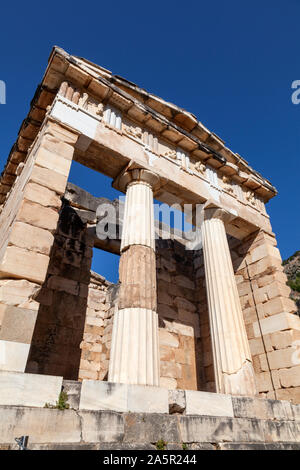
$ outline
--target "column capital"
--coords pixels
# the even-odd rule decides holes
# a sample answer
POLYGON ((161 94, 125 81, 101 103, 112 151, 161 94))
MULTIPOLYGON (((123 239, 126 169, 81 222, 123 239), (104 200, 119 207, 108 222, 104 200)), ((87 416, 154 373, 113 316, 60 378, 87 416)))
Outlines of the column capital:
POLYGON ((218 206, 215 203, 208 201, 203 205, 202 212, 203 221, 209 220, 212 219, 217 219, 222 220, 225 224, 229 223, 237 217, 237 213, 231 212, 218 206))
POLYGON ((127 188, 130 183, 138 182, 147 183, 151 187, 153 191, 158 189, 160 180, 160 177, 155 173, 149 170, 142 168, 137 168, 133 169, 127 169, 118 176, 114 181, 113 186, 117 189, 125 193, 127 188))

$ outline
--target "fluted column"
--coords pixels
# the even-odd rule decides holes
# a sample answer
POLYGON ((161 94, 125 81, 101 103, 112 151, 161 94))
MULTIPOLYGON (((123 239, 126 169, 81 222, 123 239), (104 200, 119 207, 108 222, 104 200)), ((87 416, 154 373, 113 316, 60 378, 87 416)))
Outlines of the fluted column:
POLYGON ((113 382, 159 386, 158 318, 156 311, 156 270, 154 224, 153 187, 158 183, 159 179, 155 174, 143 169, 127 170, 118 181, 118 188, 126 191, 126 196, 121 247, 121 256, 119 270, 120 288, 119 295, 118 310, 115 314, 114 319, 108 380, 113 382))
POLYGON ((202 223, 202 235, 205 270, 206 286, 210 321, 216 388, 217 393, 252 396, 256 394, 255 379, 250 350, 232 264, 225 228, 224 221, 232 215, 223 210, 215 207, 209 207, 204 210, 204 219, 202 223))

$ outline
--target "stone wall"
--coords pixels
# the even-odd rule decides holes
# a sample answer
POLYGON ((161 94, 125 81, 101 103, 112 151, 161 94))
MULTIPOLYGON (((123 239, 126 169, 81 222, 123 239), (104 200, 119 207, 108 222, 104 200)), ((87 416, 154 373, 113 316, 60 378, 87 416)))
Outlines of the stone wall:
POLYGON ((195 254, 194 259, 194 273, 197 292, 197 302, 199 315, 201 338, 201 348, 200 353, 202 357, 203 369, 202 367, 203 381, 203 388, 200 389, 215 393, 216 389, 214 374, 213 358, 211 336, 209 320, 208 304, 207 300, 205 280, 205 276, 203 252, 202 250, 198 250, 195 254))
POLYGON ((26 372, 41 373, 51 375, 60 375, 67 379, 77 379, 81 354, 80 345, 83 338, 83 334, 86 316, 89 288, 93 241, 86 223, 82 220, 78 214, 65 200, 61 210, 57 229, 54 236, 54 241, 50 255, 50 260, 45 281, 36 298, 39 303, 39 308, 27 365, 26 372))
POLYGON ((60 196, 64 193, 77 135, 48 121, 28 152, 27 160, 18 169, 19 174, 6 198, 1 214, 1 230, 0 237, 1 241, 0 270, 1 274, 0 299, 0 322, 1 326, 0 337, 0 370, 11 370, 24 372, 34 328, 39 304, 35 297, 46 276, 51 248, 53 243, 53 235, 56 230, 61 202, 60 196))
POLYGON ((83 336, 83 340, 80 345, 82 351, 80 365, 79 376, 79 380, 88 379, 103 380, 107 380, 107 376, 109 363, 113 317, 114 309, 114 299, 116 295, 115 291, 117 290, 116 286, 109 282, 104 278, 98 274, 91 272, 91 276, 90 280, 85 323, 83 336))
POLYGON ((194 251, 186 250, 182 240, 172 240, 171 238, 166 240, 162 239, 157 240, 156 247, 157 273, 157 295, 159 323, 160 367, 160 386, 172 389, 184 389, 195 390, 204 389, 202 372, 203 360, 201 350, 199 320, 199 311, 197 301, 197 292, 195 282, 193 261, 194 251))
POLYGON ((297 404, 300 400, 300 359, 299 355, 300 321, 299 317, 295 315, 296 309, 295 303, 290 299, 290 289, 286 284, 287 278, 283 271, 282 263, 275 237, 263 232, 259 232, 247 238, 241 242, 231 239, 230 243, 233 262, 241 302, 255 371, 259 395, 271 398, 292 400, 297 404))

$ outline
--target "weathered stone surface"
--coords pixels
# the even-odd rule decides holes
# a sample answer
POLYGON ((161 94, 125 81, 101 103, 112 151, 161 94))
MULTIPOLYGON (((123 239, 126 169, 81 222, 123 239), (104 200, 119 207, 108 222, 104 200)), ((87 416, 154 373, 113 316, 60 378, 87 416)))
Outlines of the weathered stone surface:
POLYGON ((120 414, 110 411, 104 411, 100 412, 92 411, 80 411, 78 414, 81 419, 82 433, 82 440, 86 442, 119 442, 123 440, 124 436, 124 417, 120 414))
POLYGON ((160 415, 141 413, 140 414, 132 413, 124 416, 125 431, 124 442, 134 443, 147 442, 155 443, 161 439, 165 440, 167 442, 181 442, 181 437, 179 433, 177 417, 175 416, 160 415))
POLYGON ((82 383, 74 380, 63 380, 63 390, 67 395, 67 404, 68 402, 70 408, 78 410, 79 409, 79 405, 81 392, 82 383))
POLYGON ((36 164, 40 166, 48 169, 53 170, 62 175, 67 177, 69 173, 71 163, 70 159, 63 158, 63 156, 57 154, 42 147, 41 146, 37 153, 36 160, 36 164))
POLYGON ((269 450, 269 451, 276 450, 300 450, 300 444, 294 443, 218 443, 218 450, 228 450, 232 451, 241 450, 248 450, 246 451, 252 450, 256 451, 269 450))
POLYGON ((49 257, 45 255, 28 251, 14 246, 9 246, 6 250, 4 258, 0 266, 1 276, 24 278, 34 282, 41 283, 44 281, 49 263, 49 257))
POLYGON ((24 200, 22 204, 16 220, 44 229, 52 231, 56 230, 58 219, 58 212, 51 208, 45 207, 39 204, 24 200))
POLYGON ((61 195, 64 193, 67 181, 67 178, 63 175, 55 171, 44 168, 36 165, 33 169, 30 179, 31 182, 37 183, 50 189, 55 191, 57 194, 61 195))
POLYGON ((268 400, 256 398, 248 397, 232 397, 233 408, 235 417, 242 418, 270 419, 283 420, 293 420, 293 415, 291 405, 288 401, 268 400))
POLYGON ((104 410, 121 411, 126 412, 128 409, 128 388, 126 384, 121 384, 88 380, 83 380, 79 406, 81 410, 104 410))
POLYGON ((185 411, 186 407, 185 391, 183 390, 169 390, 168 392, 169 410, 169 414, 178 413, 182 414, 185 411))
POLYGON ((12 231, 9 238, 9 243, 16 246, 32 251, 48 255, 50 252, 54 239, 52 234, 47 230, 42 229, 22 222, 16 222, 13 227, 12 231))
POLYGON ((61 201, 58 195, 53 191, 45 187, 38 184, 32 182, 27 184, 25 188, 24 194, 24 198, 30 201, 38 203, 44 206, 49 207, 60 208, 61 204, 61 201))
POLYGON ((5 304, 11 305, 18 306, 23 303, 34 297, 40 289, 40 285, 35 283, 30 282, 26 280, 15 280, 12 279, 8 280, 0 280, 0 300, 5 304))
POLYGON ((287 369, 283 369, 279 370, 279 378, 281 386, 285 388, 294 387, 300 386, 300 364, 295 366, 287 369))
POLYGON ((185 394, 186 396, 186 415, 200 415, 219 416, 234 417, 233 408, 231 398, 231 396, 213 393, 201 392, 196 391, 186 390, 185 394))
POLYGON ((159 341, 161 345, 169 346, 171 347, 175 347, 175 348, 179 346, 179 343, 175 335, 171 334, 164 330, 160 329, 159 330, 159 341))
POLYGON ((81 441, 80 424, 80 418, 75 411, 71 410, 64 412, 54 409, 32 408, 25 408, 5 406, 0 407, 0 418, 1 422, 0 433, 0 443, 15 443, 15 436, 27 435, 30 436, 30 442, 35 443, 54 443, 58 442, 75 443, 81 441))
POLYGON ((291 367, 295 366, 296 358, 296 354, 297 352, 296 347, 291 347, 284 349, 273 351, 269 353, 267 353, 268 357, 269 364, 271 369, 279 369, 291 367))
POLYGON ((80 402, 80 409, 99 410, 106 410, 126 412, 126 411, 133 412, 164 413, 168 413, 168 390, 156 387, 133 385, 87 380, 83 380, 80 402))
POLYGON ((159 387, 143 386, 128 385, 128 412, 143 413, 147 412, 150 413, 168 413, 169 410, 168 405, 168 390, 159 387))
POLYGON ((295 315, 288 313, 282 312, 284 313, 279 313, 270 317, 261 319, 259 325, 257 321, 253 325, 254 333, 255 337, 259 337, 261 334, 261 330, 263 335, 275 332, 294 328, 295 329, 300 330, 300 319, 295 315))
POLYGON ((44 407, 46 403, 52 405, 56 405, 62 386, 62 377, 38 375, 39 374, 33 374, 9 372, 0 371, 0 387, 1 391, 0 398, 0 405, 5 405, 35 407, 44 407))
POLYGON ((26 343, 22 343, 13 341, 0 340, 0 370, 6 371, 23 372, 25 371, 26 364, 30 347, 30 344, 26 343))
POLYGON ((198 442, 218 442, 222 441, 257 442, 264 442, 264 422, 255 419, 251 420, 247 419, 235 418, 200 416, 181 416, 179 419, 179 425, 182 438, 182 441, 187 443, 198 442))
POLYGON ((119 271, 120 283, 121 283, 119 295, 119 308, 141 307, 153 310, 156 310, 156 282, 155 259, 155 253, 152 248, 140 245, 131 245, 126 251, 122 253, 120 260, 119 271))
POLYGON ((0 340, 13 341, 13 342, 26 343, 30 344, 32 337, 37 315, 37 311, 33 310, 16 307, 7 305, 3 318, 1 327, 0 332, 0 340))

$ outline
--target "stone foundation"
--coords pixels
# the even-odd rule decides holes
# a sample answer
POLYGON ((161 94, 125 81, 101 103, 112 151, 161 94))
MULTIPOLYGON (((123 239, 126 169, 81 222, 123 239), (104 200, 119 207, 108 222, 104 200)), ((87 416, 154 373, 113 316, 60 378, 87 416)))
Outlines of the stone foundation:
POLYGON ((64 381, 63 386, 68 395, 68 402, 71 408, 62 411, 54 408, 60 390, 62 378, 56 377, 1 372, 0 377, 1 390, 0 407, 1 430, 0 435, 0 449, 16 448, 14 438, 23 435, 29 436, 29 449, 155 449, 158 440, 165 440, 167 449, 206 449, 210 450, 243 449, 300 449, 300 405, 293 405, 289 402, 245 397, 237 397, 212 393, 179 390, 175 391, 154 387, 119 384, 97 381, 83 380, 82 386, 79 382, 64 381), (42 399, 52 407, 43 408, 42 399), (40 388, 44 381, 44 389, 40 388))

